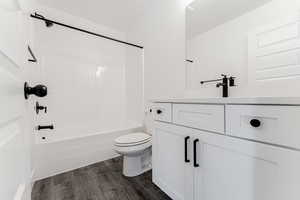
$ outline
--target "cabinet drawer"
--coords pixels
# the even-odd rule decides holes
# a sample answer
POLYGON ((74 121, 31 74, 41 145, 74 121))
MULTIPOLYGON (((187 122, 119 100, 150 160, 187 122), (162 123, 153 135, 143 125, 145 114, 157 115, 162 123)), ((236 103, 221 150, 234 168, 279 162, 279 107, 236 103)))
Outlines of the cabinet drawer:
POLYGON ((170 103, 154 103, 152 107, 153 116, 154 120, 159 121, 168 122, 172 122, 172 104, 170 103))
POLYGON ((300 106, 266 106, 244 105, 227 105, 226 108, 226 133, 230 135, 264 142, 285 146, 296 148, 300 148, 300 106))
POLYGON ((224 105, 213 105, 193 104, 173 104, 173 123, 180 125, 183 125, 188 127, 200 129, 210 131, 221 133, 223 134, 224 132, 224 105))

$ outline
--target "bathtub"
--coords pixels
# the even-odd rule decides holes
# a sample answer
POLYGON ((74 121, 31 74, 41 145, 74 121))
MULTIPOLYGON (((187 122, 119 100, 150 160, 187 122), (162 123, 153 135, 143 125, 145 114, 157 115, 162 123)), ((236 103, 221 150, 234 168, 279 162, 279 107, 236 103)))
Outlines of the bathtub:
POLYGON ((66 138, 58 141, 54 140, 50 142, 38 142, 33 148, 33 166, 34 170, 33 175, 33 179, 34 181, 49 177, 58 174, 79 168, 109 159, 119 156, 113 149, 114 139, 122 135, 130 133, 144 130, 143 126, 136 126, 134 127, 126 127, 123 129, 114 130, 82 136, 77 137, 73 138, 66 138))

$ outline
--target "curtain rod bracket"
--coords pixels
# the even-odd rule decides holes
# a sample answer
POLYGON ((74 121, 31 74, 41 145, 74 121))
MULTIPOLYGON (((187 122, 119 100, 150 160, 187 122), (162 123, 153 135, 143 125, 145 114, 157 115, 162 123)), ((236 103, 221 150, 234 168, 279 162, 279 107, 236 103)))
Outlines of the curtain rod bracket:
POLYGON ((37 60, 34 54, 29 45, 28 46, 28 50, 32 58, 33 59, 28 59, 29 62, 37 62, 37 60))

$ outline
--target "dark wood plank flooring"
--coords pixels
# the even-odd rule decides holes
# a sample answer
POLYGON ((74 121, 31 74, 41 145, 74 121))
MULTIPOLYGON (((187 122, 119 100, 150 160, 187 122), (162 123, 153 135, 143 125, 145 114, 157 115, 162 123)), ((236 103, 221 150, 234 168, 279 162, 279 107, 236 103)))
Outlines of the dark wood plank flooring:
POLYGON ((121 157, 113 159, 95 164, 58 175, 45 179, 36 182, 32 192, 32 200, 172 200, 156 186, 152 182, 152 176, 151 171, 143 174, 137 177, 129 178, 122 176, 122 161, 121 157))

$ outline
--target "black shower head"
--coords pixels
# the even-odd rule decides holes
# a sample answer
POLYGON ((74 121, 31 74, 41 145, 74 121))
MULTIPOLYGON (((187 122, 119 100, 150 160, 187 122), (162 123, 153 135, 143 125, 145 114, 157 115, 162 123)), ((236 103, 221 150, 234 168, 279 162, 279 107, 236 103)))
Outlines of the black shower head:
POLYGON ((53 22, 52 22, 48 20, 42 15, 35 13, 35 16, 40 18, 41 19, 45 21, 46 27, 52 27, 53 26, 53 22))
POLYGON ((45 20, 46 27, 52 27, 53 25, 53 23, 51 21, 45 20))

